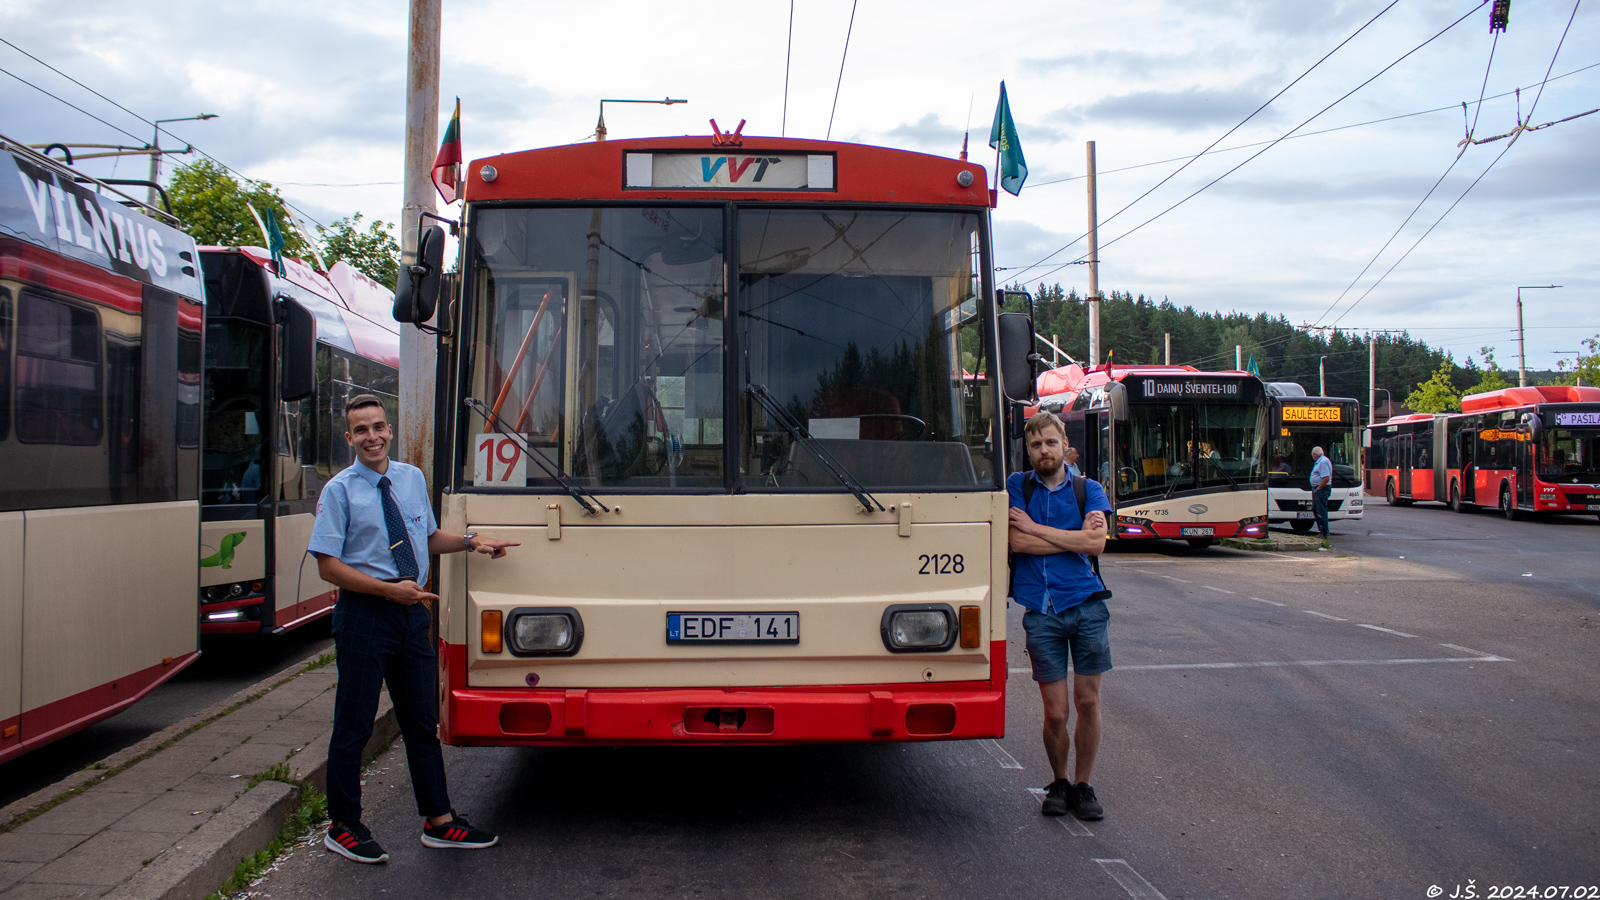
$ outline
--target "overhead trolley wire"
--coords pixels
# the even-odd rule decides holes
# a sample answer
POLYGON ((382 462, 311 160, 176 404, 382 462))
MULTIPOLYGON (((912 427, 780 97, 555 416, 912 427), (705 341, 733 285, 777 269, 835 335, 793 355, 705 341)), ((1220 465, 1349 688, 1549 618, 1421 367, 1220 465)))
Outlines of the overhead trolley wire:
POLYGON ((848 49, 853 28, 853 22, 856 11, 857 0, 852 0, 852 6, 843 53, 842 53, 839 73, 833 105, 830 111, 830 117, 825 139, 831 139, 831 130, 836 111, 838 98, 842 84, 842 79, 848 54, 848 49))
MULTIPOLYGON (((1243 119, 1214 141, 1199 154, 1189 158, 1180 166, 1134 200, 1103 221, 1107 223, 1113 220, 1183 171, 1195 160, 1208 153, 1229 136, 1246 124, 1370 26, 1400 1, 1393 0, 1389 4, 1290 82, 1243 119)), ((1025 272, 1042 264, 1084 238, 1085 234, 1021 271, 1025 272)))
MULTIPOLYGON (((132 110, 56 67, 23 49, 7 39, 0 37, 2 43, 99 98, 157 130, 176 136, 153 121, 132 110)), ((4 69, 0 71, 35 89, 137 141, 143 141, 142 137, 133 134, 36 85, 4 69)), ((190 142, 184 141, 187 145, 202 156, 243 180, 254 183, 262 182, 244 175, 190 142)), ((285 205, 320 228, 326 226, 284 198, 285 205)))
MULTIPOLYGON (((1384 281, 1460 203, 1512 148, 1523 131, 1519 124, 1516 136, 1512 137, 1501 151, 1417 240, 1359 297, 1354 301, 1330 324, 1335 325, 1384 281)), ((1575 0, 1573 11, 1556 47, 1546 73, 1546 81, 1542 82, 1529 111, 1527 121, 1531 121, 1543 92, 1543 85, 1547 82, 1582 1, 1575 0)))

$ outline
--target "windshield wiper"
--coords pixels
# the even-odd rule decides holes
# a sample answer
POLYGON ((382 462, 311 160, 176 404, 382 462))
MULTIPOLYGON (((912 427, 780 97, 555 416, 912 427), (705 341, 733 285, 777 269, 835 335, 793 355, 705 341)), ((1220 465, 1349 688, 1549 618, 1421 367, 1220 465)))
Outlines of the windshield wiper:
POLYGON ((1212 462, 1217 471, 1221 473, 1228 481, 1234 490, 1240 490, 1240 485, 1227 470, 1220 465, 1220 461, 1214 457, 1204 456, 1200 457, 1208 462, 1212 462))
POLYGON ((580 493, 579 488, 540 454, 534 452, 520 434, 504 430, 498 419, 486 404, 474 397, 466 397, 463 401, 464 405, 478 413, 490 427, 499 433, 516 441, 524 454, 535 462, 551 479, 555 481, 574 499, 582 506, 587 515, 598 515, 595 505, 607 513, 612 510, 591 493, 585 490, 580 493))
POLYGON ((885 507, 852 478, 840 463, 813 437, 802 423, 781 406, 764 385, 752 383, 745 389, 778 425, 795 433, 803 445, 816 456, 823 464, 855 497, 862 505, 865 512, 887 511, 885 507))
POLYGON ((1193 475, 1189 473, 1184 473, 1186 477, 1183 482, 1175 479, 1169 482, 1168 486, 1162 497, 1163 501, 1169 499, 1171 495, 1179 483, 1186 483, 1184 482, 1192 483, 1194 480, 1193 475))

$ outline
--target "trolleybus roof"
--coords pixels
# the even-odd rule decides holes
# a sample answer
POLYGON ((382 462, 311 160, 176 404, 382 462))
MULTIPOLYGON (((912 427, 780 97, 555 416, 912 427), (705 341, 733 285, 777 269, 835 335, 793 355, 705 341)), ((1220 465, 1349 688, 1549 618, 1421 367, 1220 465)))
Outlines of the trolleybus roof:
POLYGON ((1462 411, 1468 413, 1520 407, 1548 403, 1587 403, 1600 402, 1600 388, 1584 386, 1540 385, 1506 388, 1494 391, 1467 395, 1462 398, 1462 411))

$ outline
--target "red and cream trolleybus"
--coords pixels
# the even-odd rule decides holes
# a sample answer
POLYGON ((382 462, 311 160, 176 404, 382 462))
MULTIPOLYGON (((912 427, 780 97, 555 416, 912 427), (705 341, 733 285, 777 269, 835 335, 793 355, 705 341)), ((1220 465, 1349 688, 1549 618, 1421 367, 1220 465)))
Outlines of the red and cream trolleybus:
POLYGON ((8 139, 0 138, 0 760, 28 751, 119 712, 185 667, 198 656, 195 549, 199 541, 200 387, 204 310, 195 243, 170 216, 8 139))
POLYGON ((202 247, 200 251, 207 301, 201 482, 200 617, 202 634, 281 633, 330 614, 337 590, 322 581, 307 549, 320 487, 352 461, 345 438, 344 401, 356 394, 371 393, 383 400, 391 420, 397 416, 399 338, 392 316, 392 293, 341 260, 324 273, 294 258, 283 258, 280 271, 266 250, 256 247, 202 247), (315 376, 288 393, 277 373, 279 360, 315 376), (310 328, 296 331, 284 318, 290 300, 310 328))
MULTIPOLYGON (((629 140, 545 148, 476 160, 467 167, 459 283, 441 306, 435 490, 442 492, 441 528, 518 540, 522 546, 501 560, 444 557, 439 573, 443 738, 457 744, 840 742, 997 737, 1004 732, 1007 502, 996 345, 1016 348, 1011 390, 1029 395, 1031 323, 998 316, 992 297, 986 172, 979 165, 894 149, 807 140, 726 136, 629 140)), ((416 280, 400 285, 395 317, 420 322, 433 314, 437 230, 426 233, 416 280)))
POLYGON ((1509 388, 1463 397, 1461 414, 1406 416, 1369 428, 1368 489, 1380 486, 1391 503, 1404 505, 1416 500, 1439 500, 1464 513, 1476 507, 1497 508, 1510 519, 1529 513, 1600 514, 1600 388, 1544 385, 1509 388))
POLYGON ((1102 484, 1116 516, 1111 536, 1116 540, 1178 539, 1200 548, 1211 545, 1217 538, 1266 536, 1267 530, 1267 396, 1259 377, 1240 371, 1206 372, 1183 365, 1098 366, 1087 370, 1076 364, 1043 372, 1038 381, 1039 404, 1063 417, 1070 445, 1080 449, 1079 469, 1102 484))

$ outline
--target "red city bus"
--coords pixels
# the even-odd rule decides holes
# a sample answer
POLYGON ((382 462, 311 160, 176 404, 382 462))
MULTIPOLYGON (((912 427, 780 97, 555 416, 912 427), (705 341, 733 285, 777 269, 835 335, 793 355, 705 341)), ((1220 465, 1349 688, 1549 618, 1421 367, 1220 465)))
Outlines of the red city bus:
MULTIPOLYGON (((972 739, 1003 735, 1006 691, 1007 444, 1000 421, 1020 422, 998 395, 997 357, 1005 351, 1008 397, 1031 395, 1031 321, 996 314, 990 258, 987 174, 979 164, 878 147, 785 138, 686 136, 567 145, 479 159, 467 165, 459 276, 441 310, 434 489, 441 497, 440 528, 521 541, 505 559, 445 555, 438 570, 443 739, 463 745, 784 743, 972 739)), ((419 268, 397 291, 396 319, 427 323, 438 299, 419 268)), ((423 259, 443 231, 425 230, 423 259)))
POLYGON ((1441 500, 1462 513, 1477 507, 1497 508, 1512 520, 1526 513, 1600 513, 1600 388, 1544 385, 1511 388, 1463 397, 1463 413, 1437 416, 1416 413, 1369 429, 1368 490, 1380 487, 1391 504, 1405 505, 1416 500, 1441 500))
POLYGON ((1267 533, 1268 493, 1266 462, 1268 397, 1260 378, 1242 371, 1204 372, 1187 365, 1098 366, 1087 371, 1075 364, 1044 372, 1037 381, 1041 407, 1062 416, 1070 445, 1079 449, 1081 471, 1102 484, 1116 516, 1110 537, 1117 540, 1175 539, 1201 549, 1224 537, 1262 537, 1267 533))

